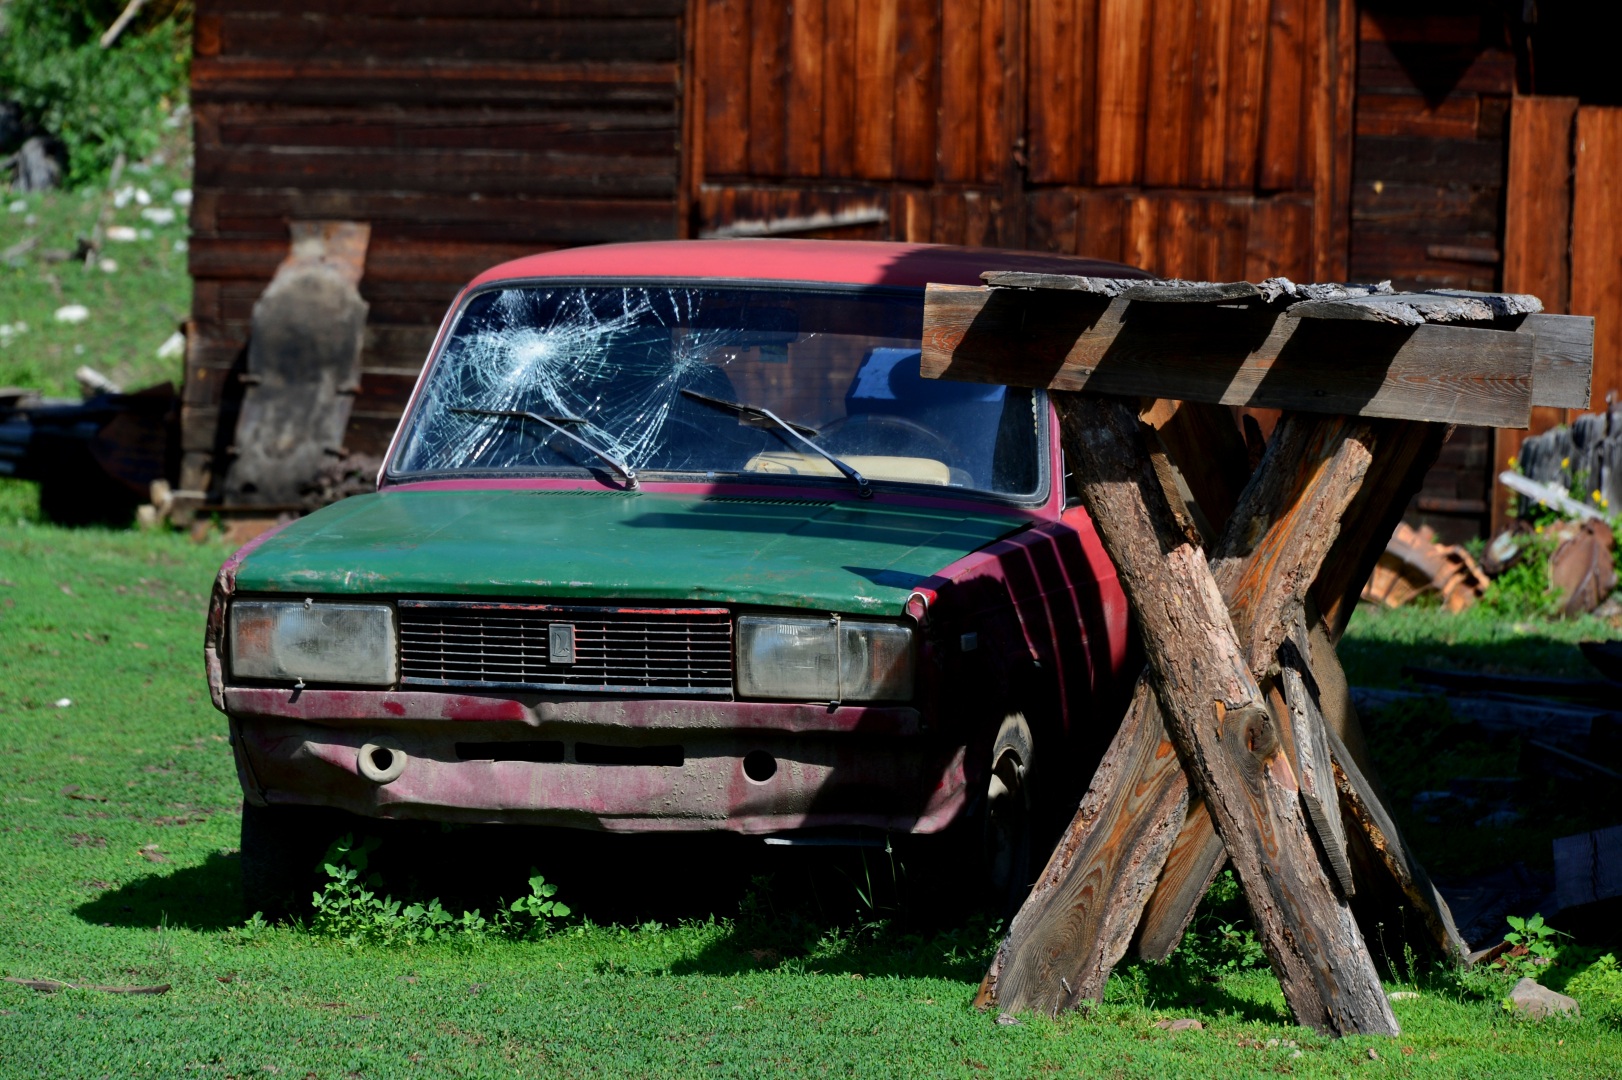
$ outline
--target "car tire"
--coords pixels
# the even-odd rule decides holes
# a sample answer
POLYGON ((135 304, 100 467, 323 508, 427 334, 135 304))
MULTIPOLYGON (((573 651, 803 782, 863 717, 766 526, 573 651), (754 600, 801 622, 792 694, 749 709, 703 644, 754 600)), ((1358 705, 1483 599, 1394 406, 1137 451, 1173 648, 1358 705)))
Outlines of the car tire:
POLYGON ((982 826, 986 886, 990 910, 1004 918, 1011 918, 1025 899, 1037 869, 1034 863, 1037 821, 1037 805, 1034 782, 1034 741, 1024 713, 1014 712, 1005 716, 993 741, 982 826))
POLYGON ((295 806, 258 806, 243 802, 240 860, 245 916, 259 911, 269 922, 310 914, 310 899, 324 879, 317 865, 332 841, 345 830, 345 815, 327 808, 295 806))

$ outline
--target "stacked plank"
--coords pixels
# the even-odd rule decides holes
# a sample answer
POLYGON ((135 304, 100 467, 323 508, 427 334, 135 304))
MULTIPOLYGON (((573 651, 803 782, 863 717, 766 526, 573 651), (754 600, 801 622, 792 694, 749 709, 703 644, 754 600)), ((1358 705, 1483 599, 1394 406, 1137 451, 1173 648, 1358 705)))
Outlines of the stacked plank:
POLYGON ((1454 423, 1525 427, 1532 406, 1587 399, 1592 321, 1544 314, 1536 297, 1456 292, 1400 293, 1378 286, 1136 281, 987 272, 988 287, 930 286, 925 306, 924 375, 1054 390, 1069 470, 1117 570, 1142 635, 1147 663, 1130 707, 1072 822, 1013 923, 979 991, 981 1005, 1054 1013, 1100 999, 1110 971, 1136 939, 1140 956, 1161 961, 1174 949, 1216 872, 1231 859, 1244 888, 1263 944, 1298 1021, 1333 1034, 1398 1032, 1361 926, 1413 924, 1441 954, 1458 963, 1468 955, 1445 904, 1398 831, 1371 765, 1334 648, 1375 561, 1454 423), (1253 473, 1234 429, 1213 406, 1278 407, 1286 412, 1253 473))

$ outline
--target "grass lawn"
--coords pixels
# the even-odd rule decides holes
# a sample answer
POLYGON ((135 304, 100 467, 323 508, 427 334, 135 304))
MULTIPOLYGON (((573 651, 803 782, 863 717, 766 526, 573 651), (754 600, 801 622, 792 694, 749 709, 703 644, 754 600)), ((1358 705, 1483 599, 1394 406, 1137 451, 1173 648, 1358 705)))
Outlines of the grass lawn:
POLYGON ((187 316, 191 303, 191 283, 187 273, 188 206, 175 202, 175 192, 190 189, 189 144, 184 132, 175 132, 153 159, 127 168, 112 191, 52 192, 0 196, 0 245, 7 257, 0 265, 0 386, 25 386, 61 396, 78 397, 74 371, 81 365, 92 366, 130 390, 169 380, 179 387, 184 366, 181 356, 159 357, 156 352, 187 316), (106 239, 96 260, 70 259, 80 238, 89 239, 99 220, 105 232, 116 227, 134 230, 133 240, 106 239), (58 321, 55 313, 76 304, 89 311, 81 322, 58 321), (123 208, 116 205, 116 194, 126 189, 123 208))
MULTIPOLYGON (((38 522, 31 486, 7 481, 0 488, 0 975, 106 984, 171 983, 167 995, 138 997, 70 989, 52 995, 0 982, 0 1075, 22 1077, 249 1076, 306 1078, 525 1075, 1238 1077, 1282 1073, 1304 1076, 1607 1077, 1622 1071, 1622 976, 1561 964, 1546 979, 1579 997, 1582 1021, 1520 1022, 1499 1007, 1503 983, 1420 972, 1417 997, 1397 1002, 1401 1038, 1328 1040, 1289 1025, 1276 982, 1266 970, 1122 965, 1092 1013, 1000 1026, 969 1006, 995 934, 981 922, 920 929, 908 914, 813 920, 790 890, 758 887, 709 916, 612 926, 576 895, 577 915, 538 942, 488 938, 411 946, 347 945, 293 926, 244 933, 235 862, 240 799, 222 719, 209 705, 199 662, 206 594, 225 549, 168 535, 63 529, 38 522), (1198 1017, 1205 1030, 1168 1033, 1157 1020, 1198 1017)), ((1420 616, 1359 614, 1347 652, 1359 680, 1391 682, 1401 660, 1427 654, 1511 665, 1529 641, 1557 656, 1571 628, 1541 626, 1519 636, 1446 639, 1448 623, 1420 616)), ((530 851, 514 858, 562 881, 609 870, 607 844, 594 864, 589 843, 557 867, 530 851)), ((649 866, 647 879, 620 865, 654 905, 694 892, 696 879, 649 866)), ((418 883, 425 896, 454 891, 454 873, 418 883)))

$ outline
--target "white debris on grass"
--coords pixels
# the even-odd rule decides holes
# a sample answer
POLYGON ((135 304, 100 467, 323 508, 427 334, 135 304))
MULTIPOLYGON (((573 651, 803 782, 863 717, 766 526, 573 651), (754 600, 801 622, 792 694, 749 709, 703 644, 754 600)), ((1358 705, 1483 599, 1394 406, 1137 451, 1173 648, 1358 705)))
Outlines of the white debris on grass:
POLYGON ((69 304, 55 310, 54 317, 56 321, 66 323, 82 323, 90 317, 90 310, 82 304, 69 304))
POLYGON ((8 207, 10 214, 23 213, 27 211, 28 205, 26 201, 21 199, 16 199, 8 207))
POLYGON ((150 193, 143 188, 127 185, 114 193, 114 204, 117 209, 122 209, 129 205, 132 201, 141 206, 147 206, 152 202, 150 193))
POLYGON ((177 330, 167 338, 157 349, 156 356, 161 359, 169 359, 181 356, 185 350, 185 336, 177 330))
POLYGON ((119 268, 117 261, 109 257, 103 257, 98 262, 99 269, 105 273, 116 273, 119 268))
POLYGON ((69 707, 73 704, 71 699, 66 697, 57 699, 53 704, 57 708, 65 708, 69 707))
POLYGON ((165 226, 173 223, 177 217, 174 208, 157 206, 143 209, 140 216, 158 226, 165 226))
POLYGON ((138 232, 134 227, 125 225, 114 225, 107 228, 106 233, 108 241, 123 242, 132 242, 138 239, 138 232))
POLYGON ((19 321, 15 323, 0 324, 0 348, 8 346, 15 337, 24 333, 29 329, 26 322, 19 321))
POLYGON ((191 189, 187 188, 181 188, 172 193, 171 198, 176 205, 184 207, 188 207, 192 204, 193 198, 193 193, 191 189))
POLYGON ((174 241, 173 250, 178 253, 183 253, 187 252, 189 248, 189 244, 187 240, 183 238, 174 241))

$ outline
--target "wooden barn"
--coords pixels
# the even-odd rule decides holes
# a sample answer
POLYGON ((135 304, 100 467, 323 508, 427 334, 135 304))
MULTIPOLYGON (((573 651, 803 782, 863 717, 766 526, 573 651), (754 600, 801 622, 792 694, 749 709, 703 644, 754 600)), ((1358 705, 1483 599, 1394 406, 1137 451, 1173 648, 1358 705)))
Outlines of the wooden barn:
MULTIPOLYGON (((1597 315, 1595 407, 1622 387, 1621 110, 1581 79, 1588 30, 1567 6, 1496 2, 1358 3, 1352 0, 446 0, 198 0, 192 91, 197 124, 191 271, 196 284, 186 388, 183 488, 210 488, 230 442, 250 309, 288 248, 289 220, 338 219, 371 223, 361 293, 371 306, 361 381, 345 442, 354 453, 381 452, 447 305, 462 282, 494 262, 540 249, 631 239, 781 235, 915 240, 1049 250, 1108 257, 1187 279, 1392 280, 1397 287, 1536 291, 1552 311, 1597 315)), ((1487 529, 1493 462, 1510 456, 1519 435, 1460 429, 1410 510, 1450 539, 1487 529)))

